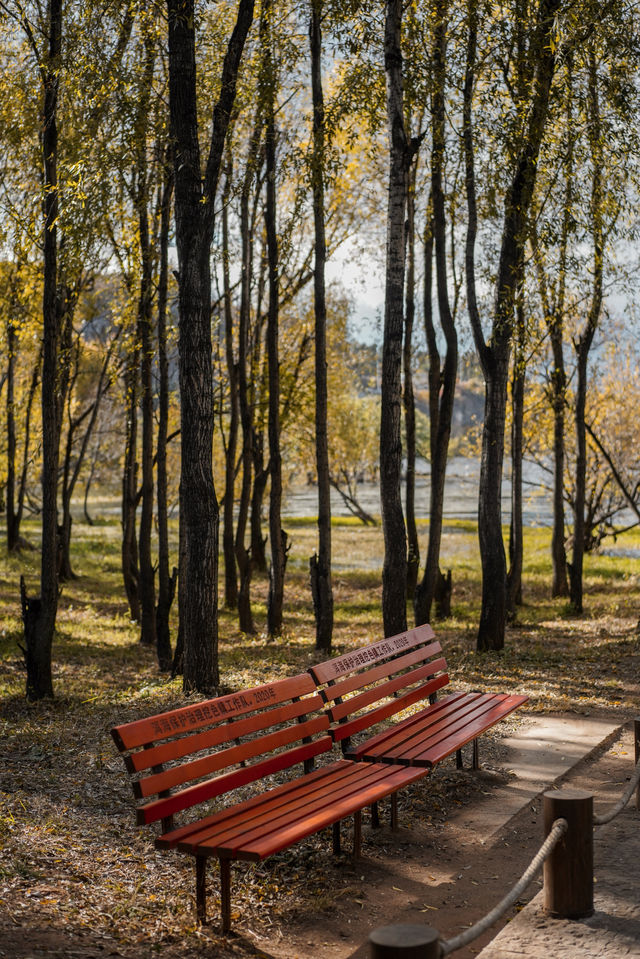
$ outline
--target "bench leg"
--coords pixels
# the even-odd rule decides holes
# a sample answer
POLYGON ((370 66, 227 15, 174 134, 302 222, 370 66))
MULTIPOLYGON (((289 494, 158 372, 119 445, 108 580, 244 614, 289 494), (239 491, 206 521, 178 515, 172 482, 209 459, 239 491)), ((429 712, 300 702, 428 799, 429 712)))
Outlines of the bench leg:
POLYGON ((230 931, 231 925, 231 860, 227 858, 220 858, 220 879, 221 901, 221 919, 222 933, 226 934, 230 931))
POLYGON ((462 750, 460 749, 456 751, 456 767, 459 771, 464 768, 463 763, 462 750))
POLYGON ((339 822, 334 823, 332 828, 333 836, 333 840, 332 842, 334 855, 339 855, 341 851, 340 820, 339 822))
POLYGON ((390 823, 392 831, 396 831, 398 828, 398 807, 397 794, 393 793, 390 798, 391 798, 390 816, 390 823))
POLYGON ((479 743, 477 738, 474 739, 472 744, 473 748, 472 769, 476 771, 480 769, 479 756, 479 743))
POLYGON ((207 857, 203 856, 195 856, 196 882, 196 912, 198 925, 206 923, 206 871, 207 857))
POLYGON ((374 829, 380 828, 380 823, 378 802, 374 802, 371 806, 371 824, 374 829))
POLYGON ((354 813, 354 832, 353 855, 355 859, 361 858, 362 821, 361 812, 359 809, 358 811, 354 813))

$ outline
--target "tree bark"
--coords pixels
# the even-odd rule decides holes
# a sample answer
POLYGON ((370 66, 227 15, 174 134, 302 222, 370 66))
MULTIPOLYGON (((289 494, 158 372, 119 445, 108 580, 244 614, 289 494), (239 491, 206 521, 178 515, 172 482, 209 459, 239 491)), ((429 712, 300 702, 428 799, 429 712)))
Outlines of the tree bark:
POLYGON ((57 225, 59 206, 58 173, 58 137, 57 114, 62 45, 62 0, 48 0, 48 50, 42 67, 43 103, 41 142, 44 168, 43 229, 44 268, 43 293, 42 445, 42 522, 40 595, 38 599, 28 600, 24 584, 21 589, 25 646, 27 699, 36 700, 53 696, 52 668, 52 647, 58 603, 57 550, 57 493, 59 450, 63 404, 63 366, 60 362, 61 314, 58 292, 58 240, 57 225))
POLYGON ((124 464, 122 482, 122 519, 121 562, 124 585, 129 607, 129 615, 132 622, 139 623, 141 616, 139 590, 139 576, 136 519, 137 489, 137 447, 139 346, 138 341, 128 357, 125 378, 126 403, 127 407, 124 464))
MULTIPOLYGON (((429 536, 424 576, 416 594, 415 605, 416 624, 429 623, 433 602, 443 578, 440 569, 440 556, 447 463, 457 376, 458 352, 457 333, 449 299, 446 248, 446 221, 444 188, 446 61, 448 23, 447 18, 447 4, 438 0, 434 32, 432 115, 431 202, 433 213, 432 223, 428 223, 425 247, 425 296, 424 313, 429 362, 430 444, 431 467, 429 536), (431 302, 432 251, 435 246, 438 313, 446 344, 444 363, 438 349, 431 302)), ((450 604, 450 591, 447 609, 450 604)))
POLYGON ((232 161, 229 157, 225 180, 225 194, 223 200, 222 212, 224 317, 225 352, 229 397, 229 422, 225 454, 225 492, 223 504, 223 549, 225 572, 225 605, 227 609, 236 610, 238 605, 238 582, 235 551, 234 520, 236 461, 240 420, 238 381, 238 365, 235 358, 233 328, 233 315, 229 261, 228 207, 230 199, 232 161))
POLYGON ((315 334, 315 405, 316 465, 318 489, 318 553, 310 558, 310 576, 316 623, 316 649, 331 652, 333 624, 333 598, 331 574, 331 526, 330 481, 327 418, 328 395, 327 390, 326 319, 325 271, 326 255, 324 181, 325 145, 326 140, 321 66, 322 56, 322 42, 321 21, 323 4, 322 0, 311 0, 311 16, 309 29, 313 110, 313 137, 312 182, 315 240, 314 286, 315 334))
POLYGON ((512 382, 511 475, 511 517, 509 547, 509 567, 507 575, 507 607, 509 618, 515 618, 518 605, 522 605, 523 538, 523 431, 526 370, 524 351, 525 324, 522 300, 522 289, 520 293, 517 309, 517 337, 514 355, 512 382))
POLYGON ((492 329, 489 343, 485 342, 477 306, 475 291, 474 260, 476 221, 471 114, 471 101, 475 61, 475 31, 477 27, 477 12, 475 0, 469 0, 470 20, 464 114, 464 131, 469 221, 467 241, 467 298, 473 333, 485 380, 485 406, 479 491, 479 537, 482 567, 482 604, 477 642, 477 650, 502 649, 504 645, 507 605, 506 560, 502 530, 501 493, 508 377, 518 266, 523 259, 527 220, 535 186, 537 161, 546 123, 551 86, 555 68, 554 23, 560 0, 540 0, 535 31, 528 56, 535 67, 526 126, 516 152, 509 186, 507 192, 499 263, 495 286, 492 329))
POLYGON ((420 561, 420 554, 415 511, 416 447, 416 429, 415 400, 413 384, 413 332, 415 313, 415 196, 417 161, 417 156, 410 169, 408 179, 406 228, 407 270, 405 296, 404 336, 403 347, 403 369, 404 379, 403 398, 406 444, 405 504, 408 549, 407 562, 407 583, 406 592, 408 600, 413 600, 415 595, 420 561))
POLYGON ((402 411, 402 354, 406 195, 410 153, 404 125, 401 40, 402 0, 387 0, 385 24, 385 58, 387 110, 390 151, 387 220, 385 303, 382 368, 380 454, 380 482, 382 523, 385 549, 382 576, 382 605, 384 632, 387 637, 406 630, 407 542, 401 495, 402 461, 401 423, 402 411))
POLYGON ((161 204, 160 235, 160 259, 158 283, 157 322, 158 366, 158 419, 156 465, 158 546, 158 587, 156 613, 156 645, 159 668, 163 671, 171 670, 172 657, 169 618, 176 588, 177 568, 170 573, 167 488, 167 445, 169 414, 169 382, 167 344, 168 253, 173 191, 173 178, 171 148, 167 148, 165 160, 161 204))
POLYGON ((140 620, 140 642, 150 646, 157 644, 156 620, 155 572, 152 551, 152 540, 154 497, 154 402, 152 374, 153 343, 152 290, 153 256, 149 224, 149 175, 147 158, 146 121, 149 109, 155 62, 154 41, 143 19, 144 68, 136 121, 136 193, 135 202, 138 220, 140 264, 140 281, 137 323, 140 348, 140 395, 142 434, 141 447, 141 499, 140 524, 138 533, 140 620))
POLYGON ((269 377, 269 397, 268 420, 270 494, 269 513, 270 547, 271 556, 267 618, 267 629, 269 636, 279 636, 282 630, 283 616, 284 582, 287 553, 287 537, 282 528, 281 512, 282 496, 282 465, 280 436, 279 309, 279 257, 276 218, 277 199, 276 182, 275 71, 275 65, 271 56, 272 7, 271 0, 264 0, 261 31, 267 63, 265 81, 267 87, 265 148, 266 164, 266 197, 265 220, 267 244, 269 297, 268 301, 267 350, 269 377))
POLYGON ((583 613, 583 565, 586 546, 586 523, 585 519, 587 448, 585 420, 589 354, 602 309, 604 261, 603 190, 603 152, 597 70, 593 45, 589 52, 589 66, 587 108, 587 130, 592 162, 591 196, 590 209, 593 246, 592 285, 591 299, 586 325, 580 336, 574 340, 577 363, 574 418, 576 438, 575 489, 572 559, 569 569, 571 607, 577 613, 583 613))
POLYGON ((210 253, 214 224, 214 204, 225 141, 236 92, 236 83, 244 45, 253 17, 253 0, 240 0, 237 19, 225 57, 219 98, 214 108, 211 140, 204 178, 201 171, 196 91, 194 0, 167 0, 169 23, 169 93, 172 133, 175 145, 175 213, 179 271, 179 377, 180 383, 182 456, 180 486, 180 545, 179 604, 180 628, 184 638, 183 681, 184 691, 212 692, 219 684, 218 643, 218 547, 219 513, 212 472, 213 422, 213 384, 212 380, 210 298, 211 281, 210 253))
POLYGON ((7 470, 5 494, 6 500, 7 547, 10 554, 18 549, 20 532, 20 523, 15 500, 16 460, 16 440, 14 375, 17 338, 15 327, 11 319, 8 319, 6 325, 7 347, 6 413, 7 453, 7 470))

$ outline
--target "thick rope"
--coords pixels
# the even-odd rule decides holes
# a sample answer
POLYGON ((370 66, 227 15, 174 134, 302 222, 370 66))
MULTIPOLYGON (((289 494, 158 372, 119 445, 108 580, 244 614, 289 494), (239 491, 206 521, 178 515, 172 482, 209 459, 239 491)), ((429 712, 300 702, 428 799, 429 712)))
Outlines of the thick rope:
POLYGON ((640 782, 640 759, 636 765, 634 775, 619 802, 606 814, 600 816, 594 815, 593 819, 594 825, 603 825, 612 821, 625 808, 634 792, 640 782))
POLYGON ((519 881, 489 914, 459 935, 441 943, 441 956, 445 956, 469 944, 488 929, 507 912, 531 882, 568 828, 568 822, 561 817, 553 823, 552 828, 540 849, 519 881))

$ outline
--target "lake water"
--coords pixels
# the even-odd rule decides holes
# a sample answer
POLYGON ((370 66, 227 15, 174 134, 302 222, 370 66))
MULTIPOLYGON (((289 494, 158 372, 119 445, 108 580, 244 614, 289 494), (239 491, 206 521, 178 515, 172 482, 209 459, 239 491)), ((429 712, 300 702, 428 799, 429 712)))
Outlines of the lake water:
MULTIPOLYGON (((479 460, 454 456, 449 462, 445 492, 444 513, 446 518, 477 519, 479 472, 479 460)), ((524 470, 524 499, 523 516, 525 525, 539 525, 550 526, 552 522, 552 503, 551 490, 544 485, 550 481, 550 475, 535 464, 526 463, 524 470)), ((290 490, 283 505, 283 514, 290 516, 317 516, 317 488, 312 485, 294 485, 290 490)), ((418 473, 416 481, 416 518, 428 518, 430 489, 429 464, 422 460, 418 466, 418 473)), ((380 494, 378 485, 374 483, 361 483, 358 488, 358 501, 364 510, 375 516, 380 515, 380 494)), ((505 475, 502 486, 503 520, 508 523, 511 509, 510 503, 511 489, 510 476, 505 475)), ((331 489, 332 516, 347 516, 351 515, 338 493, 331 489)))

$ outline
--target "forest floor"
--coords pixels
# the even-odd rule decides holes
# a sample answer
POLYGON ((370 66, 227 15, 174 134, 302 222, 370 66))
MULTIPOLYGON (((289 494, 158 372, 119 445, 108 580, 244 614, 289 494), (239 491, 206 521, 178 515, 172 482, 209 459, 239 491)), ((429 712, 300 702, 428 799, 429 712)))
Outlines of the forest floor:
MULTIPOLYGON (((284 959, 322 954, 333 959, 366 954, 363 945, 371 928, 397 921, 426 922, 448 937, 492 907, 528 863, 542 836, 538 802, 530 802, 499 831, 469 837, 464 810, 487 808, 513 778, 503 737, 528 722, 556 714, 607 719, 619 727, 637 715, 640 702, 640 570, 633 536, 617 554, 588 557, 585 584, 585 614, 575 618, 563 602, 548 599, 548 534, 529 532, 524 604, 501 653, 475 653, 479 579, 472 528, 452 525, 445 538, 454 571, 454 615, 435 628, 447 655, 454 688, 520 691, 531 696, 526 710, 483 737, 481 773, 460 772, 449 761, 399 796, 400 831, 363 829, 363 858, 355 863, 348 854, 350 836, 344 824, 345 853, 334 859, 325 833, 257 865, 238 864, 233 873, 233 935, 219 935, 216 866, 209 868, 211 923, 199 928, 195 922, 193 865, 187 857, 155 851, 149 833, 136 829, 129 781, 109 735, 111 726, 185 702, 178 682, 159 674, 152 650, 142 648, 121 598, 116 525, 78 529, 76 561, 79 578, 63 587, 54 652, 55 700, 32 705, 25 702, 17 585, 20 572, 35 577, 35 554, 0 562, 0 959, 119 956, 129 959, 263 956, 284 959)), ((297 545, 290 558, 284 636, 276 642, 240 635, 229 613, 222 614, 220 630, 221 669, 225 691, 297 672, 319 658, 313 647, 313 618, 305 570, 314 532, 299 524, 297 545)), ((376 555, 378 533, 346 525, 335 530, 334 547, 344 566, 336 575, 336 654, 380 636, 380 571, 359 569, 359 555, 376 555)), ((618 798, 632 767, 629 729, 571 772, 570 782, 596 791, 596 798, 618 798)), ((264 623, 265 580, 256 581, 256 622, 264 623)), ((478 953, 478 943, 455 955, 464 959, 478 953)))

